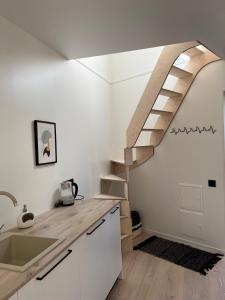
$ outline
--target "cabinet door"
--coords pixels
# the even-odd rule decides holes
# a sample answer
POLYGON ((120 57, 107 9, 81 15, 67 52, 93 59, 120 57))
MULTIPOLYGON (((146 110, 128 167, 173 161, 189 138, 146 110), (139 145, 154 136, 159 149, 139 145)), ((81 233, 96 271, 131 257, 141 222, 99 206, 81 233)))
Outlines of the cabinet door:
POLYGON ((18 295, 18 300, 41 300, 39 299, 48 300, 63 300, 61 299, 70 300, 80 300, 80 292, 79 269, 80 249, 82 242, 82 236, 68 249, 64 252, 52 263, 42 272, 40 273, 33 279, 21 289, 19 290, 18 295))
POLYGON ((119 207, 115 212, 115 207, 112 211, 105 216, 88 231, 84 236, 81 272, 82 300, 105 300, 109 292, 120 273, 122 268, 121 257, 120 228, 119 207))
POLYGON ((107 230, 107 236, 108 242, 107 242, 108 264, 108 291, 110 291, 122 270, 122 256, 121 247, 120 226, 120 211, 119 206, 116 206, 110 211, 108 215, 107 230))
POLYGON ((84 236, 83 250, 81 270, 81 282, 82 300, 105 300, 108 293, 107 288, 108 288, 107 279, 108 274, 107 267, 108 258, 107 251, 107 241, 106 237, 107 233, 107 217, 105 216, 90 229, 84 236))

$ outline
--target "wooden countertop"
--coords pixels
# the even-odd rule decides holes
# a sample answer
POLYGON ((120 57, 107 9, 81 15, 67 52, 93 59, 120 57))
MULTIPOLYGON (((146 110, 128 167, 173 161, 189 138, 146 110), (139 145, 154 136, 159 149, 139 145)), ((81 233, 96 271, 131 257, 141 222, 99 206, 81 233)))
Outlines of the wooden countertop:
POLYGON ((116 205, 120 202, 117 200, 109 200, 105 201, 101 200, 86 200, 72 207, 56 208, 53 209, 36 217, 36 221, 33 227, 26 229, 14 229, 9 232, 19 232, 24 234, 33 235, 50 236, 64 239, 62 243, 61 243, 49 253, 23 273, 0 269, 0 299, 5 300, 10 297, 44 268, 53 260, 73 243, 77 239, 83 234, 96 222, 116 205))

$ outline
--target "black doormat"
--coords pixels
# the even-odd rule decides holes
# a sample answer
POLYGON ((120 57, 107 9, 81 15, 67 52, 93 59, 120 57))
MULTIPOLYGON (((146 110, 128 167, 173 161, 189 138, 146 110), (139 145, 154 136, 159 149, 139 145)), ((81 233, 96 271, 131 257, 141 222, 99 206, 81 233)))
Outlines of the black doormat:
POLYGON ((220 254, 215 254, 204 251, 182 244, 174 242, 161 238, 155 237, 157 236, 153 236, 136 246, 134 249, 143 251, 158 257, 174 263, 178 265, 194 271, 198 272, 203 275, 207 275, 207 272, 212 269, 217 262, 224 256, 220 254))

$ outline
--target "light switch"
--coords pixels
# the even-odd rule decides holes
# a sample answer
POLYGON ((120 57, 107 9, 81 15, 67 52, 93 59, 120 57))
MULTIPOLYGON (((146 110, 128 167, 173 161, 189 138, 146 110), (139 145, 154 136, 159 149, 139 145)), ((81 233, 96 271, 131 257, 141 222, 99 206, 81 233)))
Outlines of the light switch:
POLYGON ((216 187, 216 180, 208 180, 208 186, 211 187, 216 187))

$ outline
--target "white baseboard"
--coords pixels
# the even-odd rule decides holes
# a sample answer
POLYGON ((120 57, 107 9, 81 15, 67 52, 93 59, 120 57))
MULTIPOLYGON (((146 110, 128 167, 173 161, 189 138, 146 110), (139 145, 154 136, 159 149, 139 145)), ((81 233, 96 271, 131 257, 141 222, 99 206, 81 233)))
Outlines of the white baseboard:
POLYGON ((169 234, 161 232, 155 230, 151 230, 146 228, 142 228, 144 229, 142 230, 151 235, 156 235, 163 238, 168 239, 175 242, 180 242, 187 245, 192 246, 199 249, 207 251, 213 253, 218 253, 225 254, 225 250, 223 249, 216 248, 212 246, 202 243, 179 237, 169 234))

